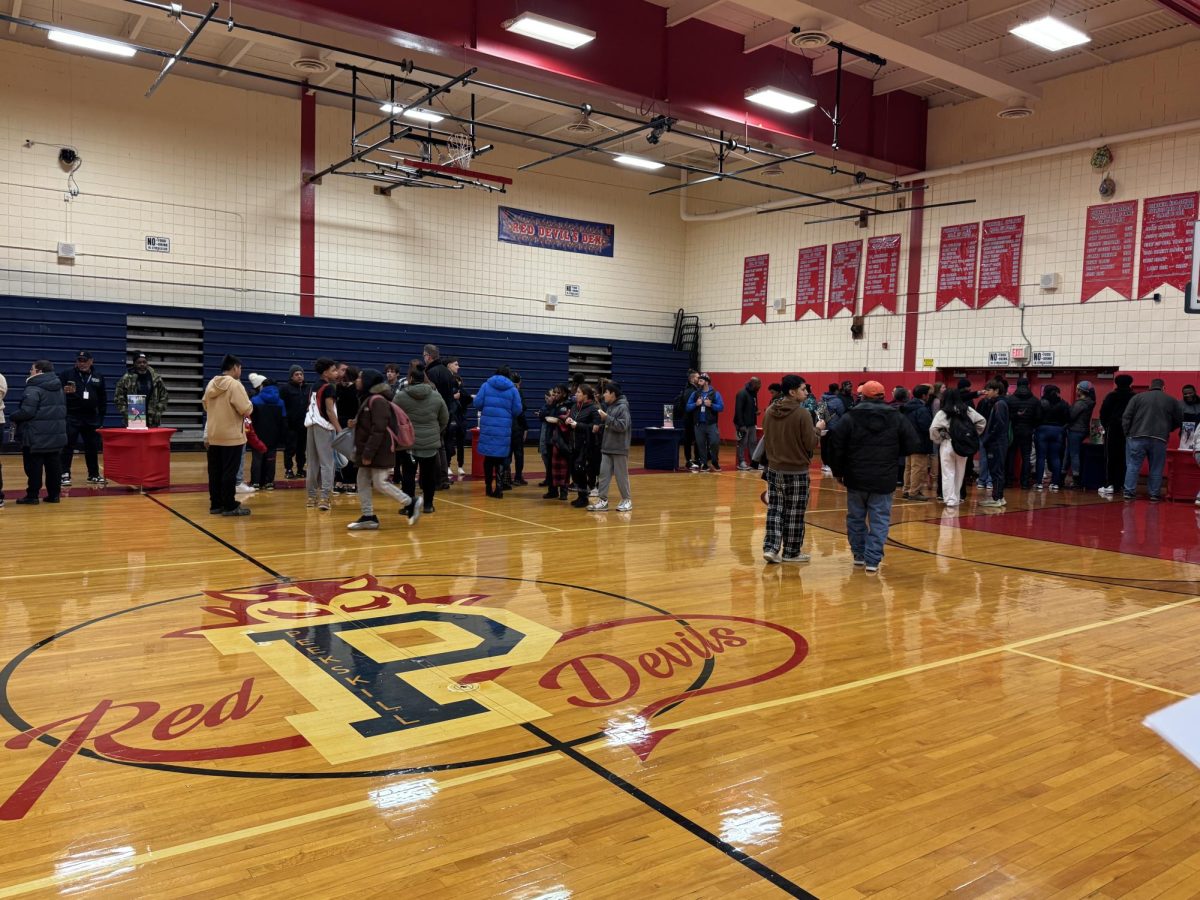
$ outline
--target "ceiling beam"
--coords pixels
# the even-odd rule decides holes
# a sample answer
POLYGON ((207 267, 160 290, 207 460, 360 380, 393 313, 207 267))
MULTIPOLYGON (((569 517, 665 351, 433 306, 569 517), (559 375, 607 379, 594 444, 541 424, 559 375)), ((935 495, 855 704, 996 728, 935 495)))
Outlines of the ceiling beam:
POLYGON ((740 5, 785 21, 795 21, 804 9, 817 12, 827 21, 838 20, 826 29, 837 40, 854 47, 875 53, 893 62, 961 86, 975 93, 999 99, 1008 99, 1015 95, 1041 97, 1041 89, 1037 84, 1022 77, 1007 73, 983 63, 967 59, 961 54, 928 40, 913 36, 879 18, 872 16, 859 7, 857 0, 807 0, 800 9, 792 0, 738 0, 740 5))
MULTIPOLYGON (((231 42, 219 56, 216 62, 228 66, 237 66, 254 45, 254 40, 237 40, 231 42)), ((228 71, 221 71, 218 77, 223 78, 227 75, 228 71)))
POLYGON ((789 22, 778 20, 771 20, 754 28, 745 35, 743 52, 748 54, 774 43, 790 34, 794 26, 789 22))
POLYGON ((879 96, 895 91, 900 91, 930 81, 930 76, 912 69, 905 68, 891 73, 875 80, 873 84, 873 94, 879 96))
POLYGON ((666 23, 667 27, 673 27, 720 6, 725 0, 679 0, 667 10, 667 16, 666 23))
POLYGON ((148 19, 148 14, 132 13, 128 18, 122 33, 124 39, 131 42, 136 41, 140 35, 148 19))

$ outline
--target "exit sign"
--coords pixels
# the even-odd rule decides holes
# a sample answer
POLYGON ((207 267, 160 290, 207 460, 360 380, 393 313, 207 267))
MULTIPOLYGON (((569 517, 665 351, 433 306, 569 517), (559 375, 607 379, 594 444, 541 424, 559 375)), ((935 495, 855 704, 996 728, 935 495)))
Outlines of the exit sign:
POLYGON ((1023 345, 1022 347, 1012 347, 1010 358, 1013 362, 1027 359, 1026 353, 1026 349, 1023 345))

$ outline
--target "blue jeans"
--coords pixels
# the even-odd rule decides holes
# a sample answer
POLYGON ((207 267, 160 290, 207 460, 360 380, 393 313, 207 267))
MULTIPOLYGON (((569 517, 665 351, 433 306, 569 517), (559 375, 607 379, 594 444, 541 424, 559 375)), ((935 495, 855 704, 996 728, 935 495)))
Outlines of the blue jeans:
POLYGON ((990 471, 986 449, 985 449, 981 442, 978 458, 978 469, 979 473, 977 482, 985 487, 991 487, 991 480, 990 471))
POLYGON ((697 421, 695 428, 696 448, 696 460, 701 466, 718 465, 718 453, 720 442, 718 427, 715 422, 703 422, 697 421))
POLYGON ((1068 442, 1071 474, 1077 487, 1081 485, 1082 476, 1081 463, 1081 448, 1084 441, 1088 436, 1086 432, 1068 431, 1068 442))
POLYGON ((1037 461, 1034 479, 1035 484, 1040 485, 1043 481, 1046 466, 1049 465, 1051 476, 1051 483, 1061 488, 1063 479, 1062 463, 1063 459, 1064 432, 1061 426, 1053 425, 1043 425, 1036 428, 1037 461))
POLYGON ((879 566, 884 554, 884 545, 887 540, 893 503, 893 493, 874 493, 858 490, 847 490, 847 535, 854 560, 863 559, 868 566, 879 566))
POLYGON ((1149 470, 1148 489, 1151 497, 1161 496, 1163 470, 1166 459, 1166 442, 1151 438, 1141 437, 1128 437, 1126 449, 1126 470, 1124 492, 1131 495, 1136 493, 1137 481, 1143 461, 1149 459, 1149 470))

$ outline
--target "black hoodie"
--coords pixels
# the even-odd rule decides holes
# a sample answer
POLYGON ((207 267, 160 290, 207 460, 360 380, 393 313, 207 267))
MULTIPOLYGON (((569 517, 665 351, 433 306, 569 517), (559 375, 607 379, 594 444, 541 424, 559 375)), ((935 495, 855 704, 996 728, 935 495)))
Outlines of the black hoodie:
POLYGON ((897 409, 890 407, 880 400, 864 400, 839 419, 830 433, 828 464, 837 478, 841 479, 848 489, 892 495, 896 486, 897 460, 920 451, 919 438, 908 419, 897 409))
POLYGON ((1014 430, 1023 430, 1028 432, 1037 427, 1041 422, 1042 405, 1040 400, 1036 398, 1027 384, 1018 384, 1014 393, 1005 398, 1009 409, 1011 423, 1014 430))

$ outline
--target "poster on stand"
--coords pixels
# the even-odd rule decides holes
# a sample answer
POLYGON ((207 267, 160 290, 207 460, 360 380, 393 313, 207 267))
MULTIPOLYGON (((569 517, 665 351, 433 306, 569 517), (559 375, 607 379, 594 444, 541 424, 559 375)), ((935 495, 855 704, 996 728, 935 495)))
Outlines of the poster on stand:
POLYGON ((798 257, 795 317, 799 321, 806 313, 813 312, 819 319, 825 315, 826 287, 826 265, 827 245, 799 249, 798 257))
POLYGON ((1190 276, 1194 224, 1197 220, 1200 192, 1182 193, 1143 200, 1140 259, 1136 297, 1145 297, 1166 285, 1182 291, 1190 276))
POLYGON ((1137 212, 1137 200, 1118 203, 1092 205, 1087 209, 1083 261, 1081 302, 1085 303, 1105 289, 1110 289, 1126 300, 1133 296, 1133 270, 1137 212))
POLYGON ((1005 299, 1015 306, 1019 305, 1021 268, 1025 217, 1022 215, 984 221, 982 227, 978 298, 976 308, 982 308, 998 297, 1005 299))
POLYGON ((844 310, 855 315, 862 253, 862 240, 834 244, 831 251, 828 313, 827 317, 832 318, 844 310))
POLYGON ((939 253, 936 295, 936 310, 940 310, 956 300, 961 301, 969 308, 974 308, 977 301, 977 287, 976 274, 979 252, 979 222, 942 227, 939 253))
POLYGON ((765 324, 766 315, 769 263, 769 254, 763 254, 744 258, 741 325, 756 317, 765 324))
POLYGON ((868 238, 867 247, 863 291, 863 314, 866 315, 876 308, 881 307, 894 314, 897 310, 901 235, 896 234, 868 238))

